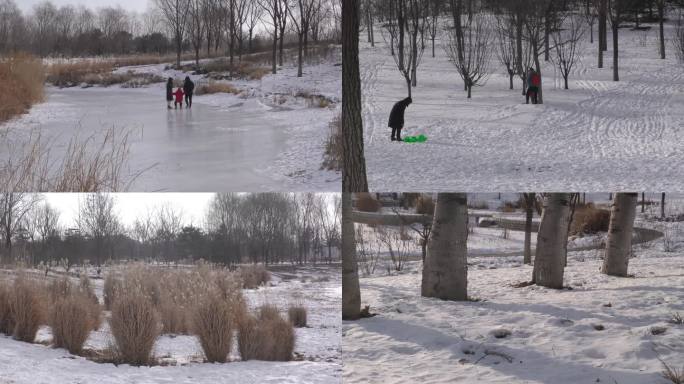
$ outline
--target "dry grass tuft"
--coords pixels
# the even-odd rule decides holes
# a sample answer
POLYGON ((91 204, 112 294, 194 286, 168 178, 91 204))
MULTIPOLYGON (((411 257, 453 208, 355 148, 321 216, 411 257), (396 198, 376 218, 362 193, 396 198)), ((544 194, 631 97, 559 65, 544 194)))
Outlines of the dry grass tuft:
POLYGON ((381 205, 370 193, 357 193, 356 196, 356 207, 359 211, 364 212, 377 212, 381 209, 381 205))
POLYGON ((255 289, 261 286, 266 284, 272 279, 270 274, 264 265, 250 265, 248 266, 244 266, 240 268, 240 276, 242 280, 244 290, 245 289, 255 289))
POLYGON ((4 281, 0 281, 0 333, 3 333, 7 335, 12 335, 14 328, 14 318, 11 309, 11 300, 12 288, 8 283, 4 281))
POLYGON ((193 331, 198 337, 206 358, 207 362, 216 362, 225 363, 232 348, 232 336, 235 326, 240 319, 244 317, 245 307, 242 303, 239 291, 235 293, 233 299, 225 298, 221 291, 215 288, 215 290, 205 293, 197 305, 192 315, 193 331))
POLYGON ((588 204, 584 206, 578 206, 575 211, 571 226, 570 234, 580 234, 578 233, 591 234, 601 232, 606 232, 608 229, 610 218, 610 211, 596 208, 593 204, 588 204))
POLYGON ((293 355, 295 340, 295 335, 294 328, 291 322, 282 318, 275 307, 268 306, 261 306, 259 318, 257 318, 252 315, 245 316, 239 324, 238 339, 238 345, 241 356, 244 361, 251 360, 278 361, 290 361, 293 355), (275 314, 273 310, 275 308, 275 314))
POLYGON ((201 95, 221 93, 229 93, 237 95, 241 93, 241 91, 228 83, 217 82, 211 81, 213 82, 203 83, 198 86, 195 91, 195 95, 201 95))
POLYGON ((14 283, 13 291, 10 299, 12 316, 14 321, 14 327, 13 334, 14 338, 18 340, 32 343, 40 326, 46 320, 46 304, 41 294, 44 291, 38 282, 30 280, 24 276, 19 276, 14 283))
POLYGON ((288 307, 288 317, 290 321, 295 327, 301 328, 307 326, 307 309, 301 304, 296 305, 288 307))
POLYGON ((54 346, 67 349, 71 354, 79 354, 91 330, 95 326, 92 312, 93 301, 80 291, 69 295, 65 298, 58 299, 52 306, 49 318, 49 324, 52 329, 54 346))
POLYGON ((17 55, 6 58, 0 59, 0 84, 3 84, 3 89, 0 93, 0 122, 5 121, 17 115, 22 114, 28 111, 32 104, 42 101, 44 96, 44 69, 40 60, 26 55, 17 55))
POLYGON ((103 292, 105 308, 110 311, 115 300, 116 294, 121 291, 122 282, 118 279, 111 273, 106 276, 104 283, 103 292))
POLYGON ((158 317, 153 305, 149 298, 139 291, 125 290, 117 295, 112 307, 112 312, 110 322, 110 327, 116 343, 115 347, 118 360, 124 363, 138 366, 153 363, 152 349, 159 334, 158 317))
POLYGON ((663 370, 660 375, 667 380, 674 384, 684 384, 684 366, 681 371, 676 368, 669 365, 662 360, 661 361, 663 366, 663 370))

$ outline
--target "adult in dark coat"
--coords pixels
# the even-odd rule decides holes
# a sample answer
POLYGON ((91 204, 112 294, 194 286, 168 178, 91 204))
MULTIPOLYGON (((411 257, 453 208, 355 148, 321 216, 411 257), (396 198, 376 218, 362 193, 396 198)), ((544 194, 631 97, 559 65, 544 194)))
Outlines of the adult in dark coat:
POLYGON ((195 86, 195 85, 188 76, 185 79, 183 89, 184 90, 186 107, 191 109, 192 103, 192 98, 195 86))
POLYGON ((173 78, 170 77, 167 82, 166 89, 166 95, 167 105, 168 109, 172 109, 171 104, 173 100, 173 78))
POLYGON ((406 109, 412 102, 411 96, 396 103, 393 107, 390 114, 388 126, 392 129, 391 141, 402 141, 401 136, 401 131, 404 126, 404 114, 406 109))

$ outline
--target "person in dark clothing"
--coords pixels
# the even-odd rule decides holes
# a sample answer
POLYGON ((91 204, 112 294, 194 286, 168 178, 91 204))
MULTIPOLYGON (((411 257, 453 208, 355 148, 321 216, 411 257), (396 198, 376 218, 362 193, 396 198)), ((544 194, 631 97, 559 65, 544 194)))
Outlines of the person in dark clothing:
POLYGON ((166 88, 166 92, 167 108, 172 110, 171 103, 174 99, 173 94, 173 78, 170 77, 167 82, 166 88))
POLYGON ((411 96, 396 103, 393 107, 390 114, 388 125, 392 130, 391 141, 402 141, 401 135, 401 131, 404 126, 404 114, 406 109, 412 102, 411 96))
POLYGON ((541 78, 539 74, 531 67, 528 72, 527 81, 527 85, 528 89, 526 95, 526 104, 530 104, 529 103, 531 97, 533 104, 538 104, 538 98, 539 88, 541 84, 541 78))
POLYGON ((188 76, 185 79, 183 88, 185 95, 185 101, 187 109, 192 107, 192 98, 194 90, 195 85, 188 76))

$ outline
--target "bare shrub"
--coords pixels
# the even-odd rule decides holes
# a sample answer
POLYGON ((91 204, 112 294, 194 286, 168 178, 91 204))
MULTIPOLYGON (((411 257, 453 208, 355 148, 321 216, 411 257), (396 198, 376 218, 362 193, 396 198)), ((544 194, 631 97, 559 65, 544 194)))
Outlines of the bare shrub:
POLYGON ((109 322, 112 334, 115 340, 115 348, 117 357, 120 362, 138 366, 153 363, 152 349, 159 333, 158 316, 150 299, 141 292, 127 290, 118 294, 113 304, 111 318, 109 322))
POLYGON ((570 233, 573 234, 580 234, 578 233, 591 234, 601 232, 606 232, 608 229, 610 218, 610 211, 596 208, 593 204, 588 204, 583 206, 578 206, 575 210, 574 216, 571 225, 570 233))
POLYGON ((13 333, 14 338, 18 340, 32 343, 35 339, 36 334, 40 326, 46 319, 45 302, 41 296, 42 290, 38 282, 30 280, 24 276, 20 276, 15 280, 11 300, 10 298, 12 316, 15 323, 13 333))
POLYGON ((672 324, 680 325, 684 324, 684 319, 680 313, 678 312, 671 314, 671 318, 667 321, 672 324))
POLYGON ((228 83, 216 82, 210 82, 201 84, 196 88, 195 93, 196 95, 200 95, 222 93, 229 93, 237 95, 241 93, 241 90, 228 83))
POLYGON ((82 293, 78 292, 59 299, 53 303, 48 322, 52 329, 53 339, 53 343, 55 347, 64 348, 73 354, 79 354, 91 330, 94 326, 92 312, 93 301, 82 293))
POLYGON ((295 327, 301 328, 307 326, 307 309, 302 304, 299 304, 288 307, 288 317, 290 321, 295 327))
POLYGON ((11 309, 11 297, 12 291, 11 286, 4 281, 0 281, 0 333, 3 333, 7 335, 12 335, 14 328, 14 320, 13 315, 11 309))
POLYGON ((357 193, 356 196, 355 204, 356 209, 362 212, 377 212, 381 209, 381 205, 370 193, 357 193))
POLYGON ((342 167, 343 153, 343 142, 341 116, 338 115, 330 122, 329 127, 330 131, 325 146, 325 150, 323 158, 322 169, 334 171, 341 171, 342 167))
POLYGON ((44 96, 44 70, 40 60, 26 55, 15 55, 0 60, 0 83, 3 84, 3 90, 0 94, 0 122, 5 121, 17 115, 22 114, 28 111, 32 104, 42 101, 44 96))
POLYGON ((244 289, 254 289, 262 285, 266 284, 271 280, 271 276, 265 266, 260 264, 258 265, 254 265, 244 266, 240 268, 240 276, 242 280, 244 289))
POLYGON ((663 366, 663 370, 660 375, 667 380, 674 384, 684 384, 684 367, 680 370, 672 366, 668 365, 665 361, 661 360, 663 366))
POLYGON ((282 318, 278 312, 273 310, 274 307, 268 306, 261 306, 259 318, 247 314, 239 323, 238 338, 238 346, 243 361, 252 360, 277 361, 287 361, 291 360, 294 349, 295 341, 295 333, 292 323, 282 318))

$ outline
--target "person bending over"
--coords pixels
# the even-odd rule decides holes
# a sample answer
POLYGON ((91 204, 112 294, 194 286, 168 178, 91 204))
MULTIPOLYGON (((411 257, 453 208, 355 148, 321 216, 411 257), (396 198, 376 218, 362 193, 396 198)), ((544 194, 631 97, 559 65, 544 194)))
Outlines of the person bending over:
POLYGON ((388 126, 392 128, 391 141, 402 141, 401 135, 401 131, 404 126, 404 114, 406 109, 412 102, 411 96, 396 103, 393 107, 390 114, 388 126))

